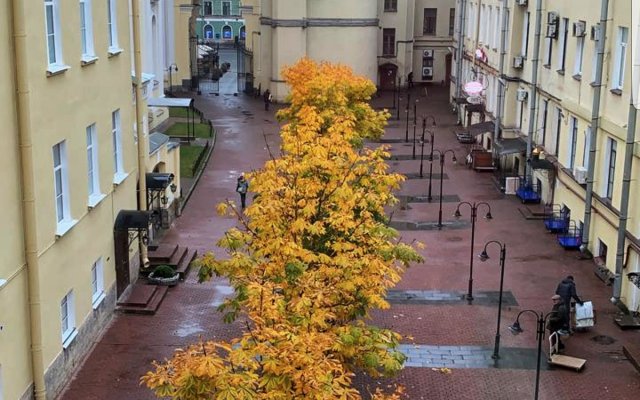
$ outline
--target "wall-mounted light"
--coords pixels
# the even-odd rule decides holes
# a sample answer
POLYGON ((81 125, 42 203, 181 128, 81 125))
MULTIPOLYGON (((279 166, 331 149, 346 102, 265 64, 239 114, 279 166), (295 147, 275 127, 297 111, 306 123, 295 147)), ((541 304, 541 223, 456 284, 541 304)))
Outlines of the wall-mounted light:
POLYGON ((174 183, 173 182, 170 186, 170 189, 172 193, 175 193, 177 190, 177 185, 174 183))

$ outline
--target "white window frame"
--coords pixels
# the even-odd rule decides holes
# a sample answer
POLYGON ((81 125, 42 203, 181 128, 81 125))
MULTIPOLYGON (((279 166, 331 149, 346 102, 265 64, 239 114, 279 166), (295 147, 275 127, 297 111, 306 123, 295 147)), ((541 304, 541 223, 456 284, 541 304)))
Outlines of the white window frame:
POLYGON ((93 264, 91 270, 92 303, 93 309, 97 309, 104 299, 106 297, 104 291, 104 267, 102 257, 99 257, 93 264))
POLYGON ((578 119, 574 116, 570 116, 570 127, 569 138, 568 136, 569 141, 567 149, 568 149, 567 158, 567 166, 572 172, 575 165, 575 158, 577 137, 578 125, 578 119))
POLYGON ((525 11, 524 15, 522 36, 521 51, 521 55, 525 58, 527 57, 528 51, 529 32, 530 28, 530 13, 525 11))
POLYGON ((552 54, 553 38, 549 37, 545 37, 545 45, 543 59, 543 65, 546 66, 550 66, 551 64, 552 54))
POLYGON ((497 29, 492 29, 493 34, 493 41, 492 39, 493 44, 492 47, 494 50, 498 48, 500 40, 501 30, 501 14, 502 8, 498 6, 496 6, 494 13, 494 19, 493 26, 497 29))
POLYGON ((56 236, 62 236, 77 222, 71 218, 70 195, 69 189, 68 168, 66 141, 63 140, 52 147, 53 170, 54 198, 54 205, 56 213, 56 236), (57 155, 58 160, 55 159, 57 155))
POLYGON ((585 38, 584 36, 580 36, 575 38, 577 39, 576 43, 576 50, 574 66, 573 75, 577 77, 582 77, 582 67, 584 55, 585 38))
POLYGON ((112 127, 111 132, 113 152, 114 170, 114 184, 118 184, 122 182, 126 176, 124 169, 122 149, 122 134, 120 112, 120 108, 112 112, 112 127))
POLYGON ((88 194, 88 205, 89 209, 94 208, 100 201, 107 196, 101 192, 99 166, 99 156, 98 139, 95 122, 86 128, 87 154, 87 172, 88 194))
POLYGON ((623 88, 625 71, 625 65, 627 57, 627 50, 629 38, 629 28, 618 26, 618 33, 616 39, 616 50, 611 83, 612 85, 611 89, 616 90, 622 90, 623 88))
POLYGON ((615 176, 616 164, 618 156, 617 145, 617 141, 611 137, 607 137, 606 143, 606 147, 604 165, 605 167, 603 173, 603 187, 602 189, 603 197, 609 199, 611 202, 613 198, 613 193, 615 189, 615 176), (609 180, 613 181, 611 185, 609 185, 609 180), (612 158, 612 153, 615 153, 615 157, 612 158))
POLYGON ((560 71, 564 71, 566 62, 566 53, 568 34, 568 30, 569 22, 568 18, 562 18, 560 25, 560 51, 558 51, 558 56, 557 69, 560 71))
POLYGON ((63 72, 69 68, 69 66, 65 65, 63 59, 62 36, 62 31, 60 23, 60 17, 59 0, 44 0, 44 19, 47 56, 47 75, 54 75, 63 72))
POLYGON ((93 28, 93 23, 92 0, 79 0, 80 20, 81 50, 82 55, 81 60, 83 64, 87 64, 95 62, 97 58, 95 54, 93 28))
POLYGON ((60 314, 62 346, 65 350, 70 345, 75 338, 77 334, 75 316, 75 302, 73 290, 70 290, 63 298, 60 303, 60 314))
POLYGON ((110 56, 117 55, 123 51, 119 46, 118 38, 117 15, 116 0, 107 0, 107 14, 108 36, 108 44, 109 42, 108 52, 110 56))
POLYGON ((588 170, 589 168, 589 156, 591 140, 591 125, 588 125, 586 129, 585 130, 585 137, 583 155, 583 167, 588 170))

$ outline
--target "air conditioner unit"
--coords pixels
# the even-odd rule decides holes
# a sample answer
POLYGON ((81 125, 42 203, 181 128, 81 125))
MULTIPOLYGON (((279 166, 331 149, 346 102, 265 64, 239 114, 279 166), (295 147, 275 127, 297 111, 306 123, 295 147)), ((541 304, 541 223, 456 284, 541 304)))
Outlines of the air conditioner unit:
POLYGON ((433 67, 423 67, 422 69, 422 73, 423 77, 428 78, 433 77, 433 67))
POLYGON ((527 90, 522 88, 518 88, 516 94, 516 99, 517 101, 522 102, 526 100, 528 96, 528 92, 527 90))
POLYGON ((520 56, 517 56, 513 58, 513 68, 518 69, 522 69, 523 67, 524 61, 524 57, 520 56))
POLYGON ((519 177, 506 177, 505 182, 505 191, 504 193, 508 195, 515 195, 517 190, 519 186, 519 177))
POLYGON ((434 54, 434 50, 433 49, 429 49, 427 50, 423 50, 423 58, 433 58, 434 54))
POLYGON ((598 24, 594 25, 592 25, 591 28, 590 39, 592 40, 599 41, 600 39, 600 25, 598 24))
POLYGON ((583 21, 578 21, 573 24, 573 36, 577 37, 581 37, 585 36, 586 32, 586 23, 583 21))
POLYGON ((527 6, 528 2, 527 0, 516 0, 516 3, 521 6, 527 6))
POLYGON ((576 181, 580 184, 586 184, 587 182, 587 170, 585 167, 581 166, 575 166, 573 170, 573 174, 576 181))

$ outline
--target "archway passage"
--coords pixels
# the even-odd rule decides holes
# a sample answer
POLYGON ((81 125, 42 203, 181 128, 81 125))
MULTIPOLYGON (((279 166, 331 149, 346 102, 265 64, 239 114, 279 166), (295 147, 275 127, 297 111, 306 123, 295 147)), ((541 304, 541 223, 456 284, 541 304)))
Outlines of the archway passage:
POLYGON ((381 90, 391 90, 395 89, 397 73, 398 67, 394 64, 390 63, 386 63, 379 66, 379 81, 381 90))

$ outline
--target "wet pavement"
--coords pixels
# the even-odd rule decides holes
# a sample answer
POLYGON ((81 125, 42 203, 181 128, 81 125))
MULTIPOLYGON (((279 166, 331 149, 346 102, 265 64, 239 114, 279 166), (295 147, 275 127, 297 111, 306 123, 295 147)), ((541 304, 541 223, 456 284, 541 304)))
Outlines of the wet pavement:
MULTIPOLYGON (((426 262, 410 268, 392 294, 401 300, 407 293, 420 297, 422 301, 393 301, 389 310, 372 312, 372 322, 410 336, 403 344, 414 358, 394 381, 405 385, 409 399, 512 399, 533 397, 536 355, 536 320, 528 313, 519 318, 525 332, 513 337, 507 329, 521 310, 550 311, 550 299, 558 282, 568 274, 575 275, 579 296, 594 302, 597 313, 597 325, 589 330, 575 333, 566 343, 566 354, 588 359, 586 367, 582 372, 547 367, 543 354, 539 399, 637 399, 640 392, 640 375, 622 354, 622 344, 640 341, 640 331, 622 331, 611 322, 616 310, 608 301, 612 291, 593 274, 594 263, 556 245, 555 236, 546 232, 542 221, 525 219, 519 209, 526 207, 512 196, 505 196, 497 190, 490 173, 478 173, 446 158, 443 185, 443 227, 438 229, 440 171, 438 160, 433 165, 432 201, 410 201, 426 197, 429 179, 416 177, 405 182, 399 193, 409 202, 390 211, 404 241, 420 240, 427 246, 422 252, 426 262), (498 246, 487 247, 490 259, 482 263, 476 256, 489 240, 498 240, 507 246, 504 286, 505 296, 500 327, 502 360, 493 364, 486 358, 488 349, 493 349, 496 332, 497 305, 495 301, 500 275, 498 246), (458 358, 452 351, 469 352, 480 350, 477 363, 470 362, 448 374, 430 368, 436 362, 431 358, 419 358, 425 351, 445 351, 449 361, 458 358), (461 207, 462 219, 452 218, 458 201, 487 201, 491 206, 493 220, 477 219, 473 256, 470 251, 471 229, 469 207, 461 207), (473 291, 478 300, 472 304, 459 300, 468 290, 470 256, 474 257, 473 291), (452 301, 435 301, 438 292, 452 301)), ((198 284, 193 270, 185 282, 170 290, 156 316, 117 315, 60 399, 154 399, 153 395, 139 384, 139 377, 150 369, 152 360, 170 356, 174 348, 193 343, 201 337, 208 339, 226 339, 239 335, 240 324, 226 325, 215 308, 229 292, 229 287, 220 279, 206 284, 198 284)), ((186 245, 202 254, 215 249, 215 242, 236 220, 215 215, 215 204, 227 198, 236 199, 235 180, 241 172, 259 168, 269 157, 269 151, 278 154, 278 125, 274 118, 274 109, 265 113, 261 100, 242 95, 222 94, 218 96, 203 95, 196 98, 196 106, 212 121, 218 133, 212 155, 182 215, 163 239, 164 243, 186 245)), ((458 159, 463 160, 469 148, 457 142, 455 120, 447 101, 447 90, 431 87, 428 98, 419 90, 418 116, 433 115, 437 121, 435 149, 453 149, 458 159)), ((413 143, 404 143, 406 129, 403 121, 391 120, 385 138, 395 155, 411 155, 413 143)), ((391 162, 394 170, 416 174, 421 160, 403 156, 391 162)), ((392 106, 392 98, 388 93, 373 100, 376 106, 392 106)), ((429 163, 423 159, 423 166, 428 170, 429 163)))

